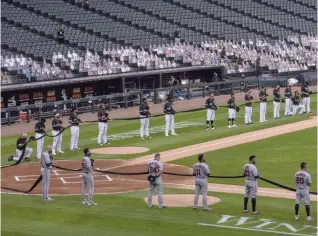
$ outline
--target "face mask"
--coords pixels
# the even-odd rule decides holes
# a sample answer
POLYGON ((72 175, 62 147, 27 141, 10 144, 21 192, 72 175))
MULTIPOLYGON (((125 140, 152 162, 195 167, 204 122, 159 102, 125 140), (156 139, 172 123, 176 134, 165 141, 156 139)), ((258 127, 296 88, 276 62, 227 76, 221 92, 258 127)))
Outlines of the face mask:
POLYGON ((51 154, 52 152, 52 150, 47 153, 51 154))
POLYGON ((91 156, 91 153, 88 153, 86 154, 88 158, 89 157, 91 156))

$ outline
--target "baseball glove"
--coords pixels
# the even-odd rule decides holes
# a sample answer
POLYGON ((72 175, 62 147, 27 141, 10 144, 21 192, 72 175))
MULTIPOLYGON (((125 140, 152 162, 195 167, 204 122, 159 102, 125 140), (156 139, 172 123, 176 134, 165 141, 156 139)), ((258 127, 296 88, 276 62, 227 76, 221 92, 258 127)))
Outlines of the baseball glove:
POLYGON ((283 103, 285 103, 285 98, 282 98, 281 101, 283 103))
POLYGON ((29 142, 36 140, 35 139, 34 135, 33 137, 32 135, 29 139, 29 142))
POLYGON ((236 112, 239 112, 240 111, 240 107, 238 106, 236 106, 236 112))
POLYGON ((154 182, 157 177, 155 176, 149 175, 147 179, 148 179, 149 182, 154 182))
POLYGON ((213 110, 217 110, 219 108, 215 105, 214 104, 213 110))

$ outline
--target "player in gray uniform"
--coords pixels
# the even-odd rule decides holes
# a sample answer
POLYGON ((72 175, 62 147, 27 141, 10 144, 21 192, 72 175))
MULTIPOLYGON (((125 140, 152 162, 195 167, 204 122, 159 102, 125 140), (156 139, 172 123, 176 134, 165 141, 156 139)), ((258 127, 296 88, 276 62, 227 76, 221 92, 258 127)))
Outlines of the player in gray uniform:
POLYGON ((296 194, 295 214, 295 219, 298 220, 299 218, 298 212, 299 210, 299 204, 300 204, 302 199, 303 199, 305 203, 305 207, 307 215, 307 220, 310 221, 314 220, 310 215, 310 201, 309 186, 311 186, 311 182, 312 183, 310 174, 306 172, 306 163, 302 162, 300 166, 301 170, 299 171, 295 174, 296 194))
POLYGON ((249 158, 250 162, 243 167, 243 174, 246 178, 245 185, 245 193, 244 204, 244 208, 243 213, 248 213, 249 211, 247 207, 248 203, 249 196, 251 196, 252 200, 252 214, 257 214, 256 207, 256 203, 257 189, 258 185, 257 184, 257 180, 259 176, 257 169, 255 165, 256 161, 256 156, 252 154, 249 158))
POLYGON ((204 163, 206 161, 205 158, 204 154, 199 154, 198 159, 199 162, 194 165, 193 170, 193 174, 195 177, 195 187, 194 208, 195 210, 198 209, 198 202, 200 194, 201 191, 202 195, 203 208, 206 212, 211 210, 208 206, 207 202, 208 184, 207 178, 210 174, 210 171, 208 165, 204 163))
POLYGON ((148 162, 148 170, 149 176, 151 176, 155 177, 154 181, 149 181, 150 186, 149 190, 148 199, 148 207, 151 208, 153 207, 152 202, 153 194, 156 187, 158 190, 158 202, 159 208, 166 208, 163 204, 163 196, 162 198, 163 192, 163 185, 161 175, 163 171, 163 165, 160 161, 160 154, 158 153, 156 154, 155 154, 154 158, 155 159, 148 162))
POLYGON ((91 153, 89 148, 85 148, 84 151, 84 157, 83 157, 81 165, 82 165, 82 204, 86 204, 86 203, 90 206, 97 205, 97 203, 94 203, 93 200, 94 185, 93 172, 93 161, 90 157, 91 153), (88 198, 86 201, 86 188, 88 188, 88 198))
POLYGON ((54 200, 48 196, 48 193, 50 181, 50 174, 52 166, 52 148, 51 146, 47 146, 46 149, 46 151, 41 154, 41 165, 42 183, 42 200, 45 201, 49 201, 54 200))

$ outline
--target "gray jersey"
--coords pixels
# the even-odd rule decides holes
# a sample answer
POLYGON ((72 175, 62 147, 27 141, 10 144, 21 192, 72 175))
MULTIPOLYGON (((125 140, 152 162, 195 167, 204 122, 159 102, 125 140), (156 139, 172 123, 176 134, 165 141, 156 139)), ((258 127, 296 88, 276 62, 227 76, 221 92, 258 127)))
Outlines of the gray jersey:
POLYGON ((148 162, 148 171, 149 175, 156 176, 157 176, 158 173, 163 171, 163 165, 160 161, 154 160, 152 160, 148 162))
POLYGON ((295 175, 295 179, 296 189, 298 190, 309 189, 310 184, 312 183, 310 174, 306 173, 308 172, 302 171, 298 171, 295 175))
POLYGON ((199 163, 199 162, 195 164, 193 168, 193 172, 196 177, 197 178, 202 179, 206 179, 207 177, 210 173, 210 171, 208 165, 204 163, 199 163))
POLYGON ((41 164, 42 168, 47 169, 51 169, 52 167, 52 161, 50 156, 48 152, 43 152, 41 155, 41 164))
POLYGON ((82 160, 82 171, 85 173, 91 173, 92 171, 92 166, 91 159, 89 157, 85 156, 82 160))
POLYGON ((259 174, 258 173, 256 166, 253 164, 247 163, 249 164, 246 164, 243 168, 243 174, 246 178, 246 181, 256 181, 257 178, 259 174))

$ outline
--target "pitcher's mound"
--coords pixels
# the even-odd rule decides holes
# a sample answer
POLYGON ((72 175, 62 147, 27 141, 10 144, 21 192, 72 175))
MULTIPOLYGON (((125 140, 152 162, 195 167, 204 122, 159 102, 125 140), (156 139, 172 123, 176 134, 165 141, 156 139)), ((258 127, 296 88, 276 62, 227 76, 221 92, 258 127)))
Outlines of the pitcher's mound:
MULTIPOLYGON (((167 195, 163 195, 163 201, 165 206, 170 207, 193 207, 194 197, 194 195, 190 194, 169 194, 167 195)), ((210 196, 209 195, 207 201, 209 206, 210 205, 211 205, 221 202, 221 199, 216 197, 210 196)), ((153 205, 158 205, 158 198, 159 197, 155 196, 153 198, 153 205)), ((202 206, 202 197, 200 194, 199 205, 201 208, 202 206)), ((148 197, 144 198, 145 202, 147 202, 147 198, 148 197)))
POLYGON ((141 153, 149 151, 149 149, 145 147, 104 147, 106 148, 102 148, 92 149, 91 151, 92 153, 101 154, 130 154, 141 153))

